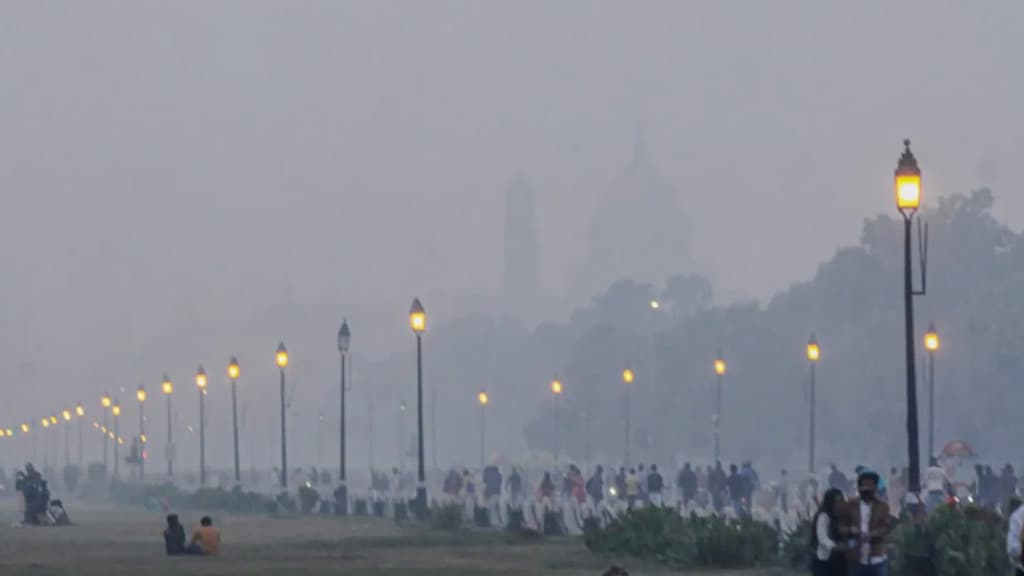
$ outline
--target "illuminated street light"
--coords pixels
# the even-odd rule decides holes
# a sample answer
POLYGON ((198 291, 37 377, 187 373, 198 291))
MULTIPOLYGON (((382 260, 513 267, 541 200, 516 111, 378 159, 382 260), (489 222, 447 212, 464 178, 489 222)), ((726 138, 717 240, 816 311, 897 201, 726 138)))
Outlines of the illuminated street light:
POLYGON ((812 475, 815 471, 815 453, 816 431, 816 365, 820 358, 820 347, 813 332, 806 346, 806 356, 809 362, 810 374, 810 392, 809 415, 809 425, 810 429, 809 440, 809 470, 812 475))
POLYGON ((628 368, 622 371, 621 376, 623 384, 625 384, 625 400, 623 405, 625 430, 624 433, 624 464, 628 467, 630 463, 631 435, 631 394, 630 390, 635 379, 634 371, 628 368))
POLYGON ((236 357, 232 356, 229 361, 227 371, 231 388, 233 427, 234 462, 235 478, 236 483, 240 485, 240 465, 239 452, 238 429, 237 407, 236 386, 237 381, 240 376, 240 366, 236 357))
POLYGON ((926 294, 925 271, 927 248, 927 230, 922 237, 919 230, 919 246, 922 275, 922 286, 920 292, 913 288, 911 251, 913 219, 920 205, 922 196, 921 171, 915 156, 910 149, 910 139, 903 142, 905 148, 900 158, 894 174, 895 193, 897 208, 904 220, 904 301, 906 356, 906 392, 909 469, 908 480, 908 495, 919 496, 921 491, 920 480, 919 432, 917 404, 915 342, 913 307, 913 297, 926 294))
POLYGON ((200 363, 195 376, 195 381, 199 395, 199 402, 200 412, 199 416, 200 440, 200 486, 204 486, 206 477, 205 454, 205 399, 208 380, 207 375, 202 365, 200 363))
POLYGON ((714 456, 716 462, 720 461, 720 443, 721 421, 723 378, 727 371, 727 364, 720 351, 713 363, 715 375, 717 379, 715 412, 714 417, 714 456))
MULTIPOLYGON (((119 418, 121 414, 121 408, 119 402, 115 401, 111 407, 111 412, 114 417, 114 427, 111 439, 115 438, 120 439, 119 426, 119 418)), ((119 448, 120 442, 115 442, 114 447, 114 473, 115 479, 119 474, 119 448)))
POLYGON ((930 458, 936 456, 935 451, 935 356, 941 345, 939 335, 935 327, 934 323, 931 323, 924 337, 924 345, 928 353, 929 415, 928 446, 928 454, 930 458))
POLYGON ((427 504, 427 493, 425 475, 424 435, 423 426, 423 386, 422 363, 422 336, 427 326, 427 319, 425 310, 419 298, 414 298, 409 312, 409 325, 416 337, 417 367, 417 449, 418 460, 416 504, 416 513, 422 519, 428 511, 427 504))
MULTIPOLYGON (((139 384, 136 393, 136 397, 139 403, 139 434, 140 440, 145 437, 145 428, 144 405, 147 398, 147 393, 142 384, 139 384)), ((140 446, 139 462, 139 482, 144 484, 145 480, 145 457, 142 449, 140 446)))
POLYGON ((480 454, 481 470, 486 466, 486 453, 485 449, 486 445, 486 408, 489 403, 489 397, 486 391, 480 391, 477 396, 478 402, 480 406, 480 454))
POLYGON ((283 342, 280 342, 276 352, 275 359, 280 372, 280 403, 281 445, 281 462, 280 481, 282 489, 287 489, 287 449, 286 426, 286 391, 285 369, 288 365, 289 361, 288 353, 283 342))

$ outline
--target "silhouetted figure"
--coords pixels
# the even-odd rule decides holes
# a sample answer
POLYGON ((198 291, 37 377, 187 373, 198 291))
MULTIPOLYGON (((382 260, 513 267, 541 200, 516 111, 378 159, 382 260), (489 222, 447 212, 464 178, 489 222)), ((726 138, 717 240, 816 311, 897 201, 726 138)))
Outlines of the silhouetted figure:
POLYGON ((179 523, 179 518, 177 514, 169 514, 166 519, 167 525, 163 533, 165 545, 165 551, 167 555, 181 555, 186 553, 186 538, 183 526, 179 523))
POLYGON ((690 462, 685 462, 683 467, 678 474, 677 479, 677 487, 681 496, 684 506, 686 506, 695 499, 697 491, 698 483, 697 475, 691 467, 690 462))
POLYGON ((587 481, 586 488, 587 493, 595 504, 600 504, 603 499, 604 483, 602 466, 598 465, 595 471, 589 480, 587 481))

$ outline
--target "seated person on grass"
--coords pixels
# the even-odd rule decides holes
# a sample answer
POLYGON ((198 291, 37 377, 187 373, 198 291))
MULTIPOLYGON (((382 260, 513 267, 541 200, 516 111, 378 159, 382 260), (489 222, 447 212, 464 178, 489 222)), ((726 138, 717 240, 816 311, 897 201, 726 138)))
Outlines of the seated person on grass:
POLYGON ((177 514, 169 514, 167 517, 167 527, 163 533, 165 544, 165 550, 167 555, 180 555, 186 553, 185 536, 184 528, 180 523, 177 514))
POLYGON ((212 526, 212 521, 209 516, 204 516, 200 522, 200 526, 194 532, 188 548, 187 553, 191 554, 214 555, 218 553, 220 542, 220 533, 218 529, 212 526))

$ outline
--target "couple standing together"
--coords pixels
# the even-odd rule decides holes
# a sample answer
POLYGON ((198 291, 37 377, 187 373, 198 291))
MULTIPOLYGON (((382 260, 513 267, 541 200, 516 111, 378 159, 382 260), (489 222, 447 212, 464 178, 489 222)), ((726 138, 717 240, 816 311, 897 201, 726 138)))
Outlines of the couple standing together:
POLYGON ((887 553, 888 537, 894 523, 888 504, 878 497, 879 474, 866 469, 860 473, 857 479, 857 496, 848 501, 839 489, 831 489, 826 492, 813 521, 812 542, 814 553, 812 575, 819 576, 889 576, 889 565, 887 553))

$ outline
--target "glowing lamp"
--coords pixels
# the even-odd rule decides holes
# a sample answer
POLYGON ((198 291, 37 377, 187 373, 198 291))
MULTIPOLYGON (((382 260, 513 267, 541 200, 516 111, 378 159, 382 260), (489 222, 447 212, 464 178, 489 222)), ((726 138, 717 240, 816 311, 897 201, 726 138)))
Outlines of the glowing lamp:
POLYGON ((165 374, 163 378, 161 387, 163 395, 169 395, 173 394, 174 387, 172 382, 166 374, 165 374))
POLYGON ((112 405, 111 409, 114 416, 120 416, 121 412, 121 408, 119 404, 120 403, 116 403, 112 405))
POLYGON ((916 159, 910 149, 910 139, 905 139, 904 143, 905 149, 900 158, 895 173, 895 191, 898 210, 905 215, 911 214, 919 208, 921 199, 921 172, 916 159))
POLYGON ((931 324, 928 329, 924 337, 924 347, 930 352, 938 351, 941 345, 939 336, 933 323, 931 324))
POLYGON ((415 298, 410 309, 409 320, 410 326, 413 332, 417 334, 423 333, 426 328, 426 318, 425 311, 422 304, 418 298, 415 298))
POLYGON ((557 395, 561 395, 563 391, 563 385, 558 379, 554 379, 551 383, 551 390, 553 394, 557 395))
POLYGON ((486 406, 489 402, 489 398, 486 392, 482 391, 478 394, 478 401, 481 406, 486 406))
POLYGON ((140 384, 137 390, 136 395, 137 399, 140 403, 144 403, 147 397, 146 391, 141 384, 140 384))
POLYGON ((196 386, 201 390, 205 390, 207 386, 208 381, 207 376, 204 369, 201 364, 198 368, 195 378, 196 386))
POLYGON ((288 366, 289 360, 288 352, 282 341, 277 348, 275 359, 277 366, 282 369, 288 366))
POLYGON ((807 359, 811 362, 815 362, 819 360, 820 356, 820 348, 818 342, 813 334, 808 342, 806 351, 807 359))
POLYGON ((724 375, 727 371, 727 363, 723 358, 719 357, 714 362, 714 370, 716 375, 720 376, 724 375))
POLYGON ((229 362, 228 366, 227 371, 229 378, 232 382, 237 381, 240 376, 240 367, 236 357, 232 357, 229 362))
POLYGON ((622 371, 622 379, 623 383, 628 384, 633 383, 635 378, 634 373, 631 369, 626 369, 622 371))

